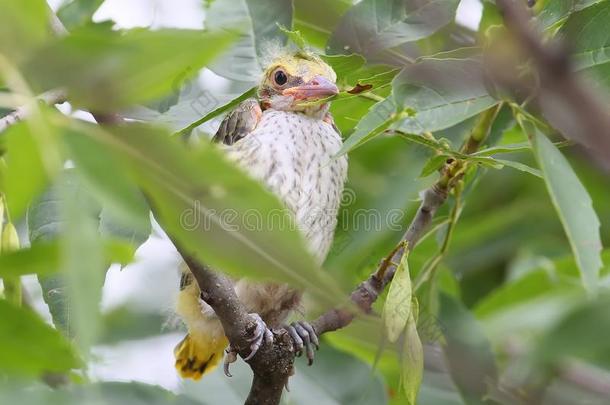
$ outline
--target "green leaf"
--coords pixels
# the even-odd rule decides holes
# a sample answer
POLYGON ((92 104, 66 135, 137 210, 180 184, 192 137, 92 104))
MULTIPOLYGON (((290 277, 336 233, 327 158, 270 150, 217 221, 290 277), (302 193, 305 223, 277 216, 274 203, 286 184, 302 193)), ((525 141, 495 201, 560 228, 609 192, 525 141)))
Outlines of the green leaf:
POLYGON ((294 8, 294 23, 293 27, 301 32, 311 46, 321 49, 325 49, 328 39, 338 24, 343 14, 352 6, 352 2, 348 0, 293 0, 294 8))
POLYGON ((449 156, 443 155, 436 155, 429 159, 423 168, 420 174, 420 177, 426 177, 439 170, 447 160, 449 156))
MULTIPOLYGON (((61 252, 59 243, 55 241, 36 243, 30 247, 11 252, 4 252, 0 257, 0 278, 5 277, 13 277, 32 274, 36 274, 39 276, 45 276, 52 275, 60 271, 61 263, 61 252)), ((121 240, 113 239, 106 239, 102 241, 106 260, 110 263, 117 263, 125 265, 133 261, 134 255, 134 246, 121 240)))
POLYGON ((458 301, 448 295, 441 293, 440 298, 440 307, 439 320, 446 340, 443 348, 447 357, 451 376, 460 391, 465 402, 469 404, 481 404, 488 391, 488 384, 494 384, 497 379, 497 372, 494 357, 489 343, 473 315, 458 301))
MULTIPOLYGON (((76 203, 81 207, 86 207, 90 212, 90 218, 99 218, 100 208, 96 202, 82 185, 75 173, 71 169, 62 173, 53 186, 46 191, 37 202, 29 207, 27 218, 28 222, 29 238, 32 244, 42 242, 59 240, 66 232, 66 200, 76 203)), ((61 272, 55 275, 39 275, 39 280, 43 293, 43 299, 48 306, 55 326, 72 338, 76 333, 75 324, 71 322, 71 308, 73 304, 68 293, 68 285, 65 274, 61 272)), ((88 263, 81 258, 80 271, 86 274, 88 263)), ((64 264, 63 247, 60 247, 60 269, 64 264)))
POLYGON ((422 344, 417 331, 417 323, 412 312, 405 329, 405 337, 403 346, 402 361, 402 383, 409 405, 415 405, 418 393, 422 382, 424 367, 424 356, 422 344))
POLYGON ((419 40, 432 34, 442 27, 453 21, 458 3, 456 0, 427 0, 416 2, 404 0, 363 0, 355 5, 344 15, 329 41, 328 45, 332 53, 357 53, 363 55, 368 59, 388 49, 410 42, 419 40))
POLYGON ((601 2, 577 12, 572 13, 560 30, 559 35, 569 42, 573 60, 576 69, 584 69, 610 62, 610 38, 607 34, 608 28, 608 22, 610 18, 610 2, 601 2))
POLYGON ((131 241, 127 242, 125 240, 117 239, 107 239, 103 241, 103 248, 104 258, 110 263, 116 263, 125 266, 130 263, 134 261, 135 251, 134 245, 131 241))
POLYGON ((172 238, 195 257, 217 269, 235 276, 286 282, 300 288, 305 288, 325 303, 335 302, 343 298, 332 279, 320 270, 304 246, 302 237, 291 224, 291 217, 274 196, 231 164, 214 145, 205 143, 195 151, 190 151, 178 140, 169 138, 165 131, 142 125, 126 125, 105 130, 92 126, 87 126, 89 135, 98 142, 113 148, 115 154, 126 168, 132 172, 141 188, 154 208, 156 218, 172 238), (257 226, 251 226, 252 216, 256 214, 257 226), (278 222, 287 226, 276 226, 278 222))
POLYGON ((110 210, 104 207, 100 214, 99 231, 102 236, 120 239, 128 242, 136 249, 149 238, 152 228, 149 220, 148 225, 145 229, 143 229, 127 226, 110 210))
POLYGON ((307 46, 305 40, 301 34, 298 30, 293 31, 288 29, 284 26, 278 23, 278 26, 283 33, 287 36, 294 45, 296 45, 299 50, 306 50, 307 46))
MULTIPOLYGON (((99 221, 99 216, 91 216, 88 207, 79 204, 78 199, 72 198, 72 191, 69 187, 60 187, 60 192, 63 197, 61 212, 61 216, 65 222, 60 242, 62 258, 62 271, 65 276, 67 291, 70 301, 68 311, 68 322, 73 322, 76 333, 76 342, 84 354, 95 341, 100 329, 100 314, 99 307, 102 295, 102 287, 104 283, 107 266, 104 259, 104 254, 98 231, 99 221)), ((119 261, 124 261, 122 257, 119 261)), ((116 246, 110 248, 116 249, 116 246)))
POLYGON ((7 162, 4 178, 4 184, 6 192, 6 199, 9 212, 13 219, 19 219, 26 211, 28 206, 44 189, 50 178, 44 161, 46 157, 41 150, 42 144, 35 135, 31 126, 27 123, 20 123, 11 127, 2 135, 7 137, 7 145, 8 149, 7 162))
POLYGON ((533 358, 535 365, 545 367, 551 370, 563 364, 566 360, 575 358, 590 362, 601 367, 610 368, 610 342, 606 338, 610 332, 610 313, 608 309, 610 302, 610 297, 605 296, 593 301, 584 301, 575 309, 571 311, 541 338, 534 351, 533 358))
POLYGON ((357 54, 353 54, 349 55, 321 55, 321 57, 325 62, 331 66, 337 75, 339 81, 343 79, 346 76, 361 68, 365 64, 366 60, 361 56, 357 54))
POLYGON ((528 142, 524 142, 520 143, 511 144, 496 146, 482 149, 472 154, 474 156, 491 156, 496 154, 511 153, 518 152, 527 151, 531 150, 531 144, 528 142))
POLYGON ((121 171, 120 165, 108 149, 104 146, 94 142, 84 134, 75 131, 67 130, 63 138, 69 150, 69 156, 76 166, 76 172, 82 179, 87 188, 104 206, 106 212, 114 216, 116 222, 120 222, 123 227, 134 229, 140 233, 150 233, 150 226, 149 209, 144 198, 134 182, 125 172, 121 171))
POLYGON ((63 372, 79 366, 79 362, 69 342, 62 337, 60 333, 47 324, 34 313, 28 310, 15 307, 0 299, 0 319, 2 319, 2 328, 0 328, 0 344, 3 348, 0 352, 0 370, 11 375, 39 376, 47 372, 63 372))
POLYGON ((305 362, 296 362, 296 372, 301 378, 295 376, 293 388, 290 388, 296 403, 304 405, 313 402, 320 404, 325 403, 358 405, 379 404, 386 404, 388 400, 386 390, 381 379, 367 364, 341 351, 325 347, 317 353, 317 369, 307 366, 305 362))
POLYGON ((393 95, 398 108, 410 108, 416 112, 399 125, 399 129, 405 132, 416 134, 427 132, 433 132, 451 127, 487 109, 497 103, 488 93, 484 85, 482 68, 480 62, 474 59, 422 59, 416 63, 405 67, 399 75, 393 80, 393 95))
MULTIPOLYGON (((227 103, 211 111, 201 118, 194 122, 190 124, 181 130, 174 135, 182 135, 190 133, 191 131, 225 112, 232 110, 236 106, 247 99, 251 98, 256 96, 258 88, 256 86, 251 88, 237 97, 233 99, 227 103)), ((192 106, 192 101, 188 101, 189 105, 192 106)))
POLYGON ((204 405, 209 403, 191 399, 184 395, 177 395, 158 386, 149 385, 137 382, 100 382, 80 385, 75 384, 59 389, 51 390, 47 388, 33 387, 22 388, 13 386, 9 387, 3 386, 0 390, 0 400, 4 403, 14 403, 19 401, 27 405, 36 405, 45 404, 58 405, 109 404, 152 405, 204 405))
POLYGON ((593 208, 591 198, 566 159, 547 137, 535 128, 531 128, 528 132, 531 138, 536 157, 543 174, 548 191, 562 223, 580 271, 583 284, 590 293, 594 293, 597 287, 599 272, 602 265, 601 256, 602 247, 599 230, 600 222, 593 208))
POLYGON ((91 110, 113 112, 120 108, 156 99, 178 89, 182 81, 196 74, 197 70, 214 59, 236 39, 236 33, 227 30, 223 32, 184 30, 150 30, 136 29, 123 32, 114 31, 104 26, 86 26, 42 49, 25 65, 25 74, 39 92, 58 87, 67 88, 71 102, 91 110))
POLYGON ((258 82, 260 78, 263 57, 268 47, 273 46, 273 42, 284 45, 286 37, 279 26, 292 27, 292 19, 293 9, 292 2, 283 0, 236 0, 228 2, 213 2, 206 11, 206 25, 209 30, 224 30, 228 27, 242 27, 242 37, 220 58, 212 63, 209 68, 219 75, 234 80, 250 82, 258 82))
POLYGON ((167 321, 167 316, 155 313, 143 313, 135 311, 129 305, 116 308, 104 314, 102 319, 103 329, 98 341, 103 344, 115 344, 122 341, 144 339, 161 334, 167 321))
POLYGON ((64 25, 70 31, 75 28, 90 22, 93 15, 105 0, 69 0, 62 5, 57 12, 57 15, 64 25))
POLYGON ((548 29, 564 20, 573 13, 582 10, 605 0, 548 0, 542 3, 543 7, 537 17, 537 18, 545 29, 548 29))
MULTIPOLYGON (((518 143, 502 145, 482 149, 472 154, 472 156, 492 156, 497 154, 514 153, 519 152, 528 151, 532 150, 532 146, 530 142, 521 142, 523 143, 518 143)), ((562 141, 553 144, 558 148, 560 148, 571 145, 569 141, 562 141)))
POLYGON ((395 76, 402 70, 399 69, 391 68, 381 72, 369 77, 360 78, 358 81, 359 84, 364 85, 370 85, 374 89, 380 88, 385 86, 391 83, 395 76))
POLYGON ((480 301, 475 308, 475 314, 482 324, 488 336, 495 342, 501 342, 517 334, 534 333, 544 331, 558 321, 565 311, 584 298, 584 294, 576 289, 573 280, 561 275, 554 274, 542 269, 538 269, 515 281, 506 283, 480 301))
POLYGON ((531 167, 527 165, 520 162, 502 159, 494 159, 494 161, 502 165, 527 173, 539 178, 544 178, 540 170, 531 167))
MULTIPOLYGON (((405 209, 414 205, 417 200, 417 193, 424 187, 417 179, 425 158, 422 153, 396 137, 380 137, 363 148, 355 149, 349 156, 350 174, 338 219, 334 243, 324 268, 340 278, 349 289, 361 282, 382 257, 394 248, 411 219, 405 209), (356 272, 352 269, 362 269, 356 272)), ((374 339, 376 348, 380 337, 374 339)))
POLYGON ((404 254, 400 262, 390 286, 388 294, 383 309, 383 317, 388 339, 392 343, 396 342, 404 330, 411 315, 411 300, 412 296, 411 281, 408 263, 408 255, 404 254))
POLYGON ((0 255, 0 279, 7 276, 12 277, 33 274, 45 275, 57 272, 59 267, 59 250, 56 243, 37 243, 28 248, 18 250, 0 255))
POLYGON ((25 0, 21 1, 7 0, 0 0, 0 38, 0 53, 7 57, 21 60, 34 49, 42 44, 48 36, 48 14, 46 1, 42 0, 25 0))
POLYGON ((338 156, 348 153, 373 138, 382 133, 389 128, 391 124, 395 122, 396 106, 394 102, 391 98, 387 98, 382 101, 376 103, 360 121, 357 125, 356 129, 352 135, 346 140, 338 154, 338 156))

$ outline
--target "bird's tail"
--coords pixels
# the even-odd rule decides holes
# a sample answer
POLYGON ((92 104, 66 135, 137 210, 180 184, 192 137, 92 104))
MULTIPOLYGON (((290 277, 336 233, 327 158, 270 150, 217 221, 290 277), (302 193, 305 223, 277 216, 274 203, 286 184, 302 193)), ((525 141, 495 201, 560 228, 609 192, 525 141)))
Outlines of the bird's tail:
POLYGON ((223 357, 223 352, 229 343, 224 336, 220 338, 212 334, 208 335, 201 333, 196 334, 187 334, 183 340, 178 344, 174 350, 174 354, 176 359, 175 366, 177 370, 182 378, 191 378, 195 380, 199 380, 204 375, 214 369, 220 362, 223 357))

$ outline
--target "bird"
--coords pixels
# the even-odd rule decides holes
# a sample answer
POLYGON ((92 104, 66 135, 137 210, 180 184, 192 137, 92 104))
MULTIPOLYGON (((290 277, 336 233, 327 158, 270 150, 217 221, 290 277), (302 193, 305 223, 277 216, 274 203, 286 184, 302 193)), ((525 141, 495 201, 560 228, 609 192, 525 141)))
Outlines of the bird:
MULTIPOLYGON (((292 215, 309 251, 321 265, 328 253, 332 243, 348 168, 347 156, 337 156, 342 146, 342 137, 329 111, 330 104, 328 100, 339 93, 335 71, 316 54, 307 50, 282 48, 270 53, 257 90, 257 96, 246 100, 225 116, 213 139, 236 164, 278 197, 292 215)), ((180 376, 197 380, 220 364, 228 344, 219 319, 201 297, 199 288, 188 268, 183 266, 176 309, 189 332, 174 350, 176 368, 180 376)), ((285 328, 291 336, 297 355, 305 351, 310 365, 319 343, 314 329, 305 321, 284 324, 292 312, 300 308, 303 292, 284 284, 239 279, 234 281, 234 288, 239 298, 257 322, 256 332, 246 361, 253 357, 262 344, 273 340, 273 331, 285 328)), ((225 372, 228 376, 228 362, 234 361, 236 355, 232 352, 232 360, 225 361, 225 372)))

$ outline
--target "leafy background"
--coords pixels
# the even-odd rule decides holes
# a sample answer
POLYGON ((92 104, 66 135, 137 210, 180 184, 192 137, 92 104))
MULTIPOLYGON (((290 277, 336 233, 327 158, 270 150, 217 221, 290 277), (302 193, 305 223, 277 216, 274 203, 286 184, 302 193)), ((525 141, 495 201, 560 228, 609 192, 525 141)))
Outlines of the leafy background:
MULTIPOLYGON (((490 42, 490 27, 502 21, 493 2, 463 1, 349 0, 244 0, 128 2, 91 0, 54 1, 51 5, 71 34, 58 40, 47 31, 45 2, 0 0, 0 51, 9 62, 0 63, 0 84, 19 94, 37 94, 63 85, 70 90, 70 101, 55 109, 41 107, 31 118, 0 135, 0 148, 5 154, 0 185, 12 220, 17 226, 21 251, 0 254, 0 275, 6 284, 21 274, 26 294, 37 312, 0 300, 0 402, 5 403, 120 403, 237 404, 243 402, 251 380, 247 366, 237 363, 229 380, 219 371, 198 383, 178 381, 174 371, 172 349, 183 334, 170 316, 176 290, 178 258, 158 224, 151 227, 148 208, 136 185, 159 202, 159 222, 200 255, 231 274, 282 280, 309 288, 315 303, 328 305, 368 275, 395 244, 418 205, 418 192, 434 182, 436 169, 459 148, 480 113, 497 104, 499 95, 480 79, 480 48, 490 42), (206 207, 271 210, 277 203, 200 141, 215 130, 221 118, 219 108, 255 86, 264 42, 274 38, 287 39, 276 22, 300 32, 309 45, 327 54, 344 90, 363 82, 373 84, 372 92, 336 100, 331 108, 350 155, 350 177, 335 243, 322 272, 311 263, 293 233, 245 235, 280 261, 273 267, 255 252, 233 255, 244 247, 218 230, 208 233, 187 232, 178 225, 177 214, 201 198, 194 186, 206 190, 220 180, 229 192, 219 201, 205 199, 206 207), (94 127, 86 110, 111 111, 121 108, 123 116, 157 126, 133 126, 128 133, 94 127), (381 219, 392 217, 395 222, 366 228, 354 218, 363 210, 374 210, 381 219), (412 135, 404 138, 380 136, 386 128, 397 128, 412 135), (73 383, 53 391, 44 385, 69 378, 73 383), (176 139, 188 139, 193 146, 187 152, 176 139), (177 185, 186 199, 177 199, 171 190, 177 185), (221 29, 239 25, 239 33, 221 29), (253 196, 244 206, 241 195, 253 196)), ((557 147, 534 128, 534 148, 506 105, 498 115, 483 153, 468 177, 460 215, 434 281, 418 292, 419 310, 418 332, 424 344, 425 366, 417 404, 519 403, 513 392, 542 380, 546 403, 608 403, 603 394, 564 379, 565 371, 583 370, 605 381, 610 380, 610 318, 607 309, 608 269, 599 261, 597 232, 607 245, 610 213, 608 178, 580 147, 557 147)), ((400 343, 384 343, 378 319, 363 319, 346 329, 326 336, 314 368, 299 362, 284 403, 356 404, 403 404, 413 372, 400 343)), ((607 96, 610 82, 607 27, 610 16, 609 1, 546 0, 536 3, 537 18, 547 33, 570 40, 577 68, 607 96)), ((439 250, 455 201, 453 197, 437 215, 435 231, 407 259, 413 280, 439 250)))

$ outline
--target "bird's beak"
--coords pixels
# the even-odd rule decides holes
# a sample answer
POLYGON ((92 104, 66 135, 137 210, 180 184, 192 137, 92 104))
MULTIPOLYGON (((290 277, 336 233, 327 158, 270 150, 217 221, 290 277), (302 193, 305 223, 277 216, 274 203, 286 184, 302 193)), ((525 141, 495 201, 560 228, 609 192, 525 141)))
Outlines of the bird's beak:
POLYGON ((322 76, 316 76, 306 84, 286 89, 281 93, 284 95, 291 96, 296 100, 316 100, 335 95, 339 93, 338 87, 332 82, 322 76))

